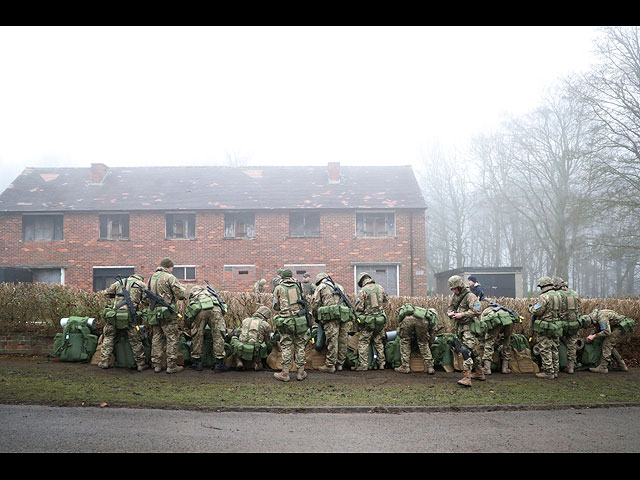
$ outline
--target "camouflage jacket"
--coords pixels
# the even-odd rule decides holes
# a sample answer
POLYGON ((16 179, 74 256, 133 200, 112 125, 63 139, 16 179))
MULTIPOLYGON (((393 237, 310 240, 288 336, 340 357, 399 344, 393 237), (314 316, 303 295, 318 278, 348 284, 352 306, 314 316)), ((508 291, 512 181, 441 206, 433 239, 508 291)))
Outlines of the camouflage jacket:
POLYGON ((302 299, 302 295, 294 279, 289 277, 282 280, 275 288, 273 293, 274 299, 273 309, 279 311, 280 315, 285 317, 296 316, 298 312, 302 307, 297 301, 302 299))
POLYGON ((369 278, 364 283, 364 284, 358 293, 358 301, 355 307, 357 312, 361 312, 365 315, 378 315, 384 313, 383 305, 388 302, 388 297, 382 285, 376 284, 375 281, 369 278))
POLYGON ((626 318, 622 315, 610 309, 603 309, 599 310, 595 310, 590 314, 586 315, 596 327, 598 330, 595 337, 605 337, 611 335, 612 331, 611 329, 619 324, 619 323, 626 318))
MULTIPOLYGON (((129 293, 133 305, 135 310, 139 310, 141 308, 141 303, 143 299, 143 289, 146 287, 142 281, 142 277, 138 275, 133 275, 123 280, 125 288, 129 293), (134 284, 142 288, 133 287, 134 284)), ((114 309, 118 304, 123 303, 118 309, 126 310, 128 307, 124 301, 124 296, 116 296, 117 293, 121 292, 121 286, 119 282, 115 282, 101 292, 106 296, 115 299, 113 305, 114 309)))
POLYGON ((177 300, 181 300, 185 299, 185 288, 171 272, 166 268, 159 266, 149 280, 149 284, 150 290, 163 298, 168 304, 175 304, 177 300))

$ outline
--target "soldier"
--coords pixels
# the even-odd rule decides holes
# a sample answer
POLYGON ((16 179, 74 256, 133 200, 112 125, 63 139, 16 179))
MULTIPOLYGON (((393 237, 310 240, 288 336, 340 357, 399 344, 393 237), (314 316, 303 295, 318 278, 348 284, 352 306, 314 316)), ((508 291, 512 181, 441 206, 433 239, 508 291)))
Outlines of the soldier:
POLYGON ((601 362, 598 366, 589 368, 590 371, 596 373, 608 373, 608 364, 614 360, 618 365, 618 369, 627 373, 628 369, 620 354, 615 347, 619 341, 623 332, 619 325, 626 317, 610 309, 596 309, 591 314, 583 316, 584 320, 589 320, 599 331, 586 337, 589 343, 596 337, 603 337, 601 362))
MULTIPOLYGON (((182 372, 183 367, 177 365, 179 333, 178 316, 167 307, 156 302, 153 319, 150 323, 152 327, 152 340, 151 357, 155 372, 158 373, 164 370, 164 357, 166 353, 166 374, 182 372)), ((170 258, 161 259, 160 265, 152 275, 148 283, 149 290, 160 297, 177 313, 176 301, 185 299, 185 288, 171 272, 174 264, 170 258)))
POLYGON ((554 289, 562 295, 561 312, 561 319, 563 323, 563 335, 567 349, 567 362, 566 373, 573 374, 575 365, 577 360, 577 350, 578 332, 580 328, 578 320, 580 304, 581 299, 575 291, 568 288, 567 283, 560 277, 554 277, 554 289))
POLYGON ((143 277, 138 274, 133 274, 122 282, 117 281, 100 293, 115 299, 111 309, 112 315, 105 315, 105 323, 103 331, 103 341, 101 349, 101 357, 98 367, 103 368, 109 368, 109 359, 114 349, 115 339, 118 329, 126 329, 130 345, 134 355, 138 372, 149 368, 146 359, 138 328, 133 315, 137 318, 141 307, 142 293, 145 287, 143 277))
POLYGON ((477 277, 470 275, 467 280, 468 286, 470 290, 480 301, 484 300, 484 292, 482 286, 478 281, 477 283, 477 277))
MULTIPOLYGON (((394 370, 401 373, 411 373, 410 365, 411 345, 411 337, 415 334, 419 349, 424 361, 426 372, 431 375, 435 374, 434 363, 430 348, 430 345, 435 338, 435 334, 428 316, 424 318, 420 318, 414 315, 407 315, 401 321, 398 328, 398 332, 400 339, 401 365, 394 370)), ((436 319, 438 314, 435 309, 431 308, 428 311, 430 315, 435 315, 436 319)))
POLYGON ((280 334, 280 345, 282 353, 282 371, 274 373, 274 378, 287 382, 291 379, 289 373, 292 362, 291 353, 291 346, 294 345, 294 359, 297 370, 297 380, 303 380, 308 376, 304 369, 306 361, 305 348, 306 344, 305 331, 296 327, 300 319, 299 313, 300 305, 296 303, 303 298, 302 290, 293 278, 291 270, 286 269, 281 272, 282 281, 275 287, 273 300, 274 308, 279 314, 273 321, 280 334))
POLYGON ((489 328, 485 335, 484 343, 483 364, 483 372, 486 376, 491 374, 491 367, 492 359, 497 342, 501 342, 502 346, 502 352, 501 373, 506 374, 512 373, 509 367, 509 363, 512 359, 512 355, 511 338, 513 326, 513 321, 510 316, 501 316, 497 313, 500 307, 488 307, 481 313, 481 321, 487 322, 494 318, 498 321, 491 322, 492 328, 489 328), (504 318, 508 319, 505 325, 504 318))
POLYGON ((559 370, 559 356, 558 351, 559 339, 562 334, 561 311, 562 297, 560 293, 554 290, 553 280, 549 277, 545 277, 540 278, 537 285, 541 291, 537 303, 530 308, 530 312, 534 321, 533 327, 533 331, 537 333, 537 342, 540 346, 540 354, 542 362, 541 372, 537 373, 536 377, 540 378, 551 379, 557 378, 559 370))
POLYGON ((206 287, 199 286, 195 286, 190 289, 189 296, 189 302, 196 302, 207 307, 200 310, 191 321, 190 327, 192 342, 191 351, 192 367, 198 371, 202 371, 202 353, 204 341, 204 334, 206 326, 208 325, 212 334, 213 350, 216 360, 213 368, 215 373, 222 373, 231 369, 225 365, 225 344, 224 337, 226 333, 226 325, 222 312, 222 308, 218 300, 206 287))
POLYGON ((386 322, 386 315, 383 309, 383 305, 388 302, 388 297, 383 287, 375 282, 367 272, 363 272, 358 276, 357 284, 360 288, 356 305, 356 312, 361 312, 360 318, 358 322, 358 353, 359 365, 357 370, 368 370, 368 357, 369 347, 372 341, 377 357, 377 369, 384 369, 386 361, 385 357, 383 341, 385 337, 385 333, 384 326, 386 322))
POLYGON ((302 286, 303 288, 303 292, 305 296, 309 296, 313 295, 315 288, 315 284, 310 281, 310 274, 308 273, 304 273, 303 276, 302 286))
POLYGON ((254 284, 253 289, 253 293, 264 293, 265 289, 266 279, 262 279, 260 280, 254 284))
POLYGON ((333 284, 326 273, 319 273, 316 277, 316 287, 311 302, 311 307, 314 317, 324 330, 327 344, 327 351, 325 365, 319 367, 318 370, 331 373, 342 370, 347 354, 347 347, 349 314, 343 315, 339 307, 342 303, 342 297, 334 291, 334 285, 344 293, 342 286, 338 284, 333 284))
POLYGON ((456 383, 470 388, 472 379, 484 381, 485 377, 480 363, 480 359, 476 352, 479 339, 475 331, 475 322, 481 314, 481 303, 476 296, 469 289, 464 283, 462 277, 455 275, 448 278, 448 287, 453 293, 448 308, 447 315, 454 320, 454 325, 459 345, 460 352, 463 358, 463 378, 456 383), (472 375, 472 368, 474 371, 472 375))
POLYGON ((254 363, 254 368, 257 372, 262 369, 262 349, 266 350, 272 331, 269 321, 272 314, 271 310, 266 306, 260 305, 252 317, 245 318, 242 322, 242 326, 239 335, 231 340, 232 357, 237 369, 244 369, 243 356, 247 362, 249 356, 244 353, 252 350, 251 359, 254 363))
POLYGON ((282 275, 283 269, 277 269, 277 273, 275 277, 273 277, 270 283, 271 294, 275 292, 275 288, 281 283, 282 279, 282 275))

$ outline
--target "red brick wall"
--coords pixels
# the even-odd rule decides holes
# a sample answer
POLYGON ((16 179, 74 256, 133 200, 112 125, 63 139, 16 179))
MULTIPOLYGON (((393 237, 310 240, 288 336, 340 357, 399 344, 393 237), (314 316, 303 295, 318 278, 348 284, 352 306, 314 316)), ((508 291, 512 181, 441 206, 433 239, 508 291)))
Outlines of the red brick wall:
POLYGON ((268 282, 274 275, 276 270, 286 264, 326 264, 327 273, 344 286, 349 293, 353 293, 353 262, 400 262, 399 277, 400 295, 412 295, 410 261, 411 256, 410 219, 413 215, 413 295, 426 295, 425 224, 424 212, 397 210, 396 215, 396 236, 391 238, 355 238, 355 211, 326 211, 321 213, 320 238, 289 238, 289 211, 255 212, 255 237, 251 239, 224 239, 224 212, 200 211, 196 213, 196 240, 165 240, 165 212, 130 212, 130 241, 99 240, 98 213, 68 212, 64 214, 64 240, 60 242, 23 242, 21 214, 0 214, 0 267, 25 266, 66 265, 65 283, 89 290, 93 289, 93 266, 132 266, 147 279, 162 258, 168 256, 178 265, 196 265, 196 283, 203 283, 206 278, 219 290, 251 291, 254 282, 264 277, 268 282), (224 265, 255 265, 245 280, 234 280, 233 272, 224 272, 224 265))

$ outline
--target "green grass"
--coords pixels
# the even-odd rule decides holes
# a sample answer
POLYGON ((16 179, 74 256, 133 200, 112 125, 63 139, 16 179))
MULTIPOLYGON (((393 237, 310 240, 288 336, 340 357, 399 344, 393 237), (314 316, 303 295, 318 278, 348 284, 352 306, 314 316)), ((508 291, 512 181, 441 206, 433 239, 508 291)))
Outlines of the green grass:
POLYGON ((532 374, 509 375, 493 374, 484 382, 474 381, 471 389, 456 385, 461 374, 438 372, 434 378, 423 374, 402 375, 392 371, 376 372, 343 372, 333 375, 310 371, 308 380, 297 382, 294 375, 289 383, 277 382, 270 371, 214 374, 209 369, 202 372, 187 371, 175 375, 155 374, 149 370, 141 373, 123 369, 102 370, 88 364, 74 364, 38 359, 17 359, 3 356, 0 360, 0 403, 22 403, 77 406, 103 404, 141 408, 170 408, 285 407, 372 406, 385 407, 511 405, 519 406, 538 405, 581 405, 615 403, 640 403, 640 369, 634 368, 627 373, 613 372, 607 375, 578 372, 572 376, 562 374, 556 381, 538 379, 532 374))

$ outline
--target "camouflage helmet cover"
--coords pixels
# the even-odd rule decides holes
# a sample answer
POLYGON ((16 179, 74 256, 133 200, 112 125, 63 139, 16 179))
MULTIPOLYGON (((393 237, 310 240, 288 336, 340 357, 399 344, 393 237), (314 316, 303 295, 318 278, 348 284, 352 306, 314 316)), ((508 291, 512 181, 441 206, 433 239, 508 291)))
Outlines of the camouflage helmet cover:
POLYGON ((267 320, 271 318, 272 313, 270 308, 266 306, 262 305, 256 310, 256 314, 258 314, 265 318, 267 320))
POLYGON ((363 272, 358 276, 357 281, 357 285, 360 287, 362 287, 363 283, 365 278, 371 278, 370 274, 366 272, 363 272))
POLYGON ((448 280, 448 287, 450 290, 457 287, 460 288, 464 288, 464 282, 461 276, 457 275, 452 275, 448 280))
POLYGON ((315 284, 318 285, 319 285, 322 280, 326 278, 328 278, 328 276, 326 273, 322 272, 317 274, 315 284))
POLYGON ((539 279, 537 285, 541 289, 546 287, 553 286, 554 284, 553 280, 549 277, 548 276, 544 276, 539 279))

